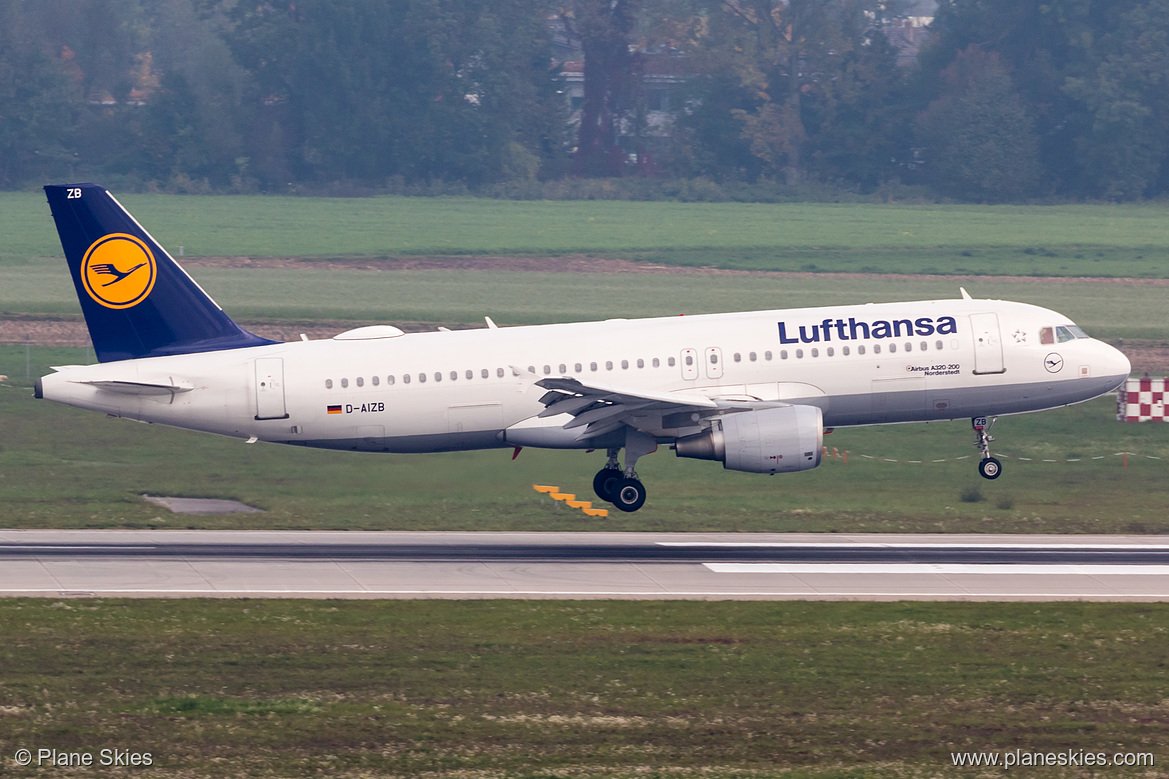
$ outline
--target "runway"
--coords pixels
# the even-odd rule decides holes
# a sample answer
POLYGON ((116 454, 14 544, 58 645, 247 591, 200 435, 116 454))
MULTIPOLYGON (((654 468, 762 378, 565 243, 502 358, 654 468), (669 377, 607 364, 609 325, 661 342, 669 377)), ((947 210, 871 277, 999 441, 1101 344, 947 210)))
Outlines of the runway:
POLYGON ((932 535, 554 533, 467 533, 232 531, 0 531, 0 596, 83 597, 448 598, 782 600, 1169 600, 1169 542, 1158 536, 956 536, 932 535))

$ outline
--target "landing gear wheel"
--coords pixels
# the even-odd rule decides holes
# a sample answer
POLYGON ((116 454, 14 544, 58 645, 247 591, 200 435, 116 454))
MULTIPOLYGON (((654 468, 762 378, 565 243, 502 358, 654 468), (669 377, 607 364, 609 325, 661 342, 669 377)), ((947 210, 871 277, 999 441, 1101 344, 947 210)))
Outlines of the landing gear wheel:
POLYGON ((1001 473, 1002 467, 1000 461, 992 457, 988 457, 980 461, 978 468, 981 475, 985 478, 991 480, 998 478, 1001 473))
POLYGON ((637 478, 623 478, 613 486, 611 501, 616 508, 625 512, 634 512, 642 507, 646 499, 646 492, 644 486, 637 478))
POLYGON ((606 502, 613 502, 613 495, 616 484, 624 478, 623 473, 619 468, 604 468, 595 475, 593 482, 594 493, 602 500, 606 502))

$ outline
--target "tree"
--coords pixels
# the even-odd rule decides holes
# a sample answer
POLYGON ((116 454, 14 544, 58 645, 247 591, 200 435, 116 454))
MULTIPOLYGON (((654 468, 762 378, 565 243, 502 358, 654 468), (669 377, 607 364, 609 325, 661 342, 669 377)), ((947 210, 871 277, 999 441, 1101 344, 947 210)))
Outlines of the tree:
POLYGON ((702 146, 692 157, 701 165, 722 164, 722 175, 781 177, 792 185, 814 177, 873 185, 894 173, 905 125, 900 72, 895 64, 895 52, 878 30, 882 4, 865 0, 719 0, 708 4, 688 48, 707 88, 695 97, 694 106, 682 123, 683 131, 702 146), (733 138, 725 122, 733 118, 733 138), (744 161, 744 148, 752 159, 744 161))
POLYGON ((572 169, 576 176, 621 176, 624 169, 624 154, 619 145, 620 123, 631 106, 630 98, 636 87, 636 74, 632 71, 635 59, 630 49, 635 20, 635 0, 576 0, 560 8, 559 15, 569 37, 579 40, 583 52, 584 68, 584 92, 572 169))
POLYGON ((499 180, 534 156, 539 159, 560 151, 561 114, 556 111, 555 84, 548 65, 548 30, 543 18, 547 7, 535 0, 410 0, 388 4, 379 0, 356 0, 342 4, 324 0, 274 0, 259 6, 238 6, 231 44, 254 79, 262 139, 280 139, 285 148, 280 160, 267 159, 265 167, 275 171, 285 167, 295 177, 318 181, 349 180, 380 184, 393 175, 412 181, 436 179, 459 180, 472 184, 499 180))
POLYGON ((67 76, 60 62, 49 53, 43 39, 36 35, 26 22, 23 0, 0 0, 0 187, 12 187, 33 180, 63 175, 72 165, 70 142, 78 96, 77 86, 67 76))
POLYGON ((1010 77, 996 55, 970 46, 943 72, 944 92, 916 119, 917 138, 925 153, 929 180, 938 191, 957 198, 984 201, 1017 200, 1032 193, 1039 179, 1038 143, 1024 105, 1011 83, 1010 77))
POLYGON ((1077 146, 1093 195, 1110 199, 1129 199, 1164 191, 1167 184, 1165 168, 1169 151, 1169 30, 1169 0, 1152 0, 1128 11, 1119 22, 1117 37, 1126 43, 1123 47, 1108 54, 1090 76, 1080 78, 1068 77, 1064 92, 1084 106, 1091 125, 1078 140, 1077 146))

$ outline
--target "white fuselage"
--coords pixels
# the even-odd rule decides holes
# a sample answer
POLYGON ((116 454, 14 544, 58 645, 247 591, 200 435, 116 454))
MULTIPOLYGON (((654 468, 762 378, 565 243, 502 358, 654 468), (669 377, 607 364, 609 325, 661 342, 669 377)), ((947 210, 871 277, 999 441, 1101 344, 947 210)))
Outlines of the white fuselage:
MULTIPOLYGON (((1057 341, 1051 334, 1071 321, 1056 312, 1021 303, 962 299, 406 334, 391 328, 364 328, 336 338, 63 368, 41 380, 42 397, 127 418, 244 438, 317 447, 366 451, 425 452, 510 446, 593 447, 599 443, 563 426, 568 416, 539 419, 544 391, 534 383, 549 376, 632 390, 703 395, 728 401, 774 401, 819 406, 826 427, 953 419, 1032 411, 1084 401, 1115 388, 1129 373, 1128 359, 1107 344, 1083 336, 1057 341)), ((638 427, 664 442, 699 431, 698 415, 677 413, 640 420, 638 427)))

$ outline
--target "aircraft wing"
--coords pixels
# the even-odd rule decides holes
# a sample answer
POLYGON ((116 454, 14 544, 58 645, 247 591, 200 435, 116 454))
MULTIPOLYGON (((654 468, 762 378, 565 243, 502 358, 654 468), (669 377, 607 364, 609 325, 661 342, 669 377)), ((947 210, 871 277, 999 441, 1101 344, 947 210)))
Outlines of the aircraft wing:
POLYGON ((677 392, 659 392, 583 381, 567 377, 545 377, 534 381, 535 385, 548 390, 539 400, 546 407, 537 417, 544 418, 565 414, 572 415, 572 419, 564 425, 564 429, 583 428, 578 437, 583 439, 602 435, 625 425, 640 429, 650 420, 659 420, 652 427, 662 427, 660 420, 667 415, 686 412, 707 416, 723 411, 732 410, 736 411, 790 405, 780 402, 748 401, 716 398, 697 393, 677 392))

